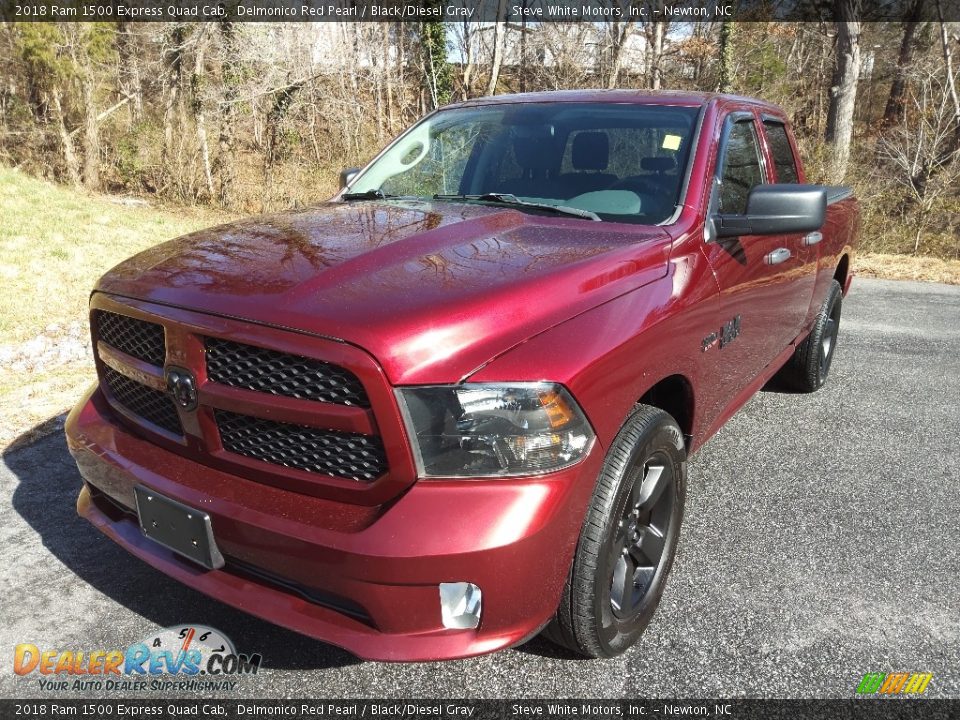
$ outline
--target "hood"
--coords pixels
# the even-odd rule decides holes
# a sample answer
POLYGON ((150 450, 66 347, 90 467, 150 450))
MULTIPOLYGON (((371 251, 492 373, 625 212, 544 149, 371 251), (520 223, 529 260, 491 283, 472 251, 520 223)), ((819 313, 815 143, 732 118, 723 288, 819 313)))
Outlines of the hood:
POLYGON ((118 265, 98 282, 98 291, 342 339, 373 354, 394 384, 456 382, 505 350, 562 321, 666 274, 670 237, 661 228, 596 222, 465 203, 404 201, 361 201, 349 203, 332 203, 299 212, 256 218, 207 229, 158 245, 118 265))

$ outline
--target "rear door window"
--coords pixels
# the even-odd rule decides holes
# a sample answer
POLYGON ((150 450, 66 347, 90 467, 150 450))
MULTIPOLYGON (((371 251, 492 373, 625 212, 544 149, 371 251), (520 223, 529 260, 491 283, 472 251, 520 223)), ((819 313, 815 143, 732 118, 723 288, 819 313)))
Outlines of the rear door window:
POLYGON ((785 126, 781 123, 774 121, 765 121, 764 126, 775 168, 777 183, 799 183, 799 176, 793 151, 788 138, 785 126))

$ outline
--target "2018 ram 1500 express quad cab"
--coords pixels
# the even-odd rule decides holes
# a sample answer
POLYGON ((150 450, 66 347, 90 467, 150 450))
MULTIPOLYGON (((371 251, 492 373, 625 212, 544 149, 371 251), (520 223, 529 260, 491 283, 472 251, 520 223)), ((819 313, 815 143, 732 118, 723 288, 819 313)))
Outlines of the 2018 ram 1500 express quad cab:
POLYGON ((518 644, 546 628, 552 639, 588 656, 611 656, 629 648, 652 618, 676 552, 686 490, 687 458, 779 370, 800 390, 813 391, 825 381, 835 350, 842 297, 850 283, 859 207, 846 189, 807 185, 785 113, 761 101, 721 95, 585 91, 484 98, 441 109, 417 123, 361 171, 344 171, 345 189, 319 207, 204 230, 157 246, 119 265, 100 280, 89 304, 99 382, 71 413, 65 431, 84 480, 78 511, 109 537, 159 570, 229 604, 370 659, 415 660, 463 657, 518 644))

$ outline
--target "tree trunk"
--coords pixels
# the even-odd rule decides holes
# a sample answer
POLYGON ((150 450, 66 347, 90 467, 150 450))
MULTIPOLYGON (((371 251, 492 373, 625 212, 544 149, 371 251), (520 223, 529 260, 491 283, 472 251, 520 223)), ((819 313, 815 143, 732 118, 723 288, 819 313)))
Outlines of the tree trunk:
POLYGON ((262 211, 266 212, 272 199, 271 192, 274 188, 273 177, 273 169, 279 157, 278 141, 280 129, 290 106, 295 96, 301 89, 307 81, 299 81, 286 87, 275 91, 270 111, 268 112, 266 126, 266 140, 264 156, 264 193, 262 203, 262 211))
MULTIPOLYGON (((527 53, 528 43, 528 34, 527 17, 525 13, 521 18, 520 56, 519 79, 521 92, 527 92, 527 67, 528 57, 527 53)), ((522 0, 521 5, 525 10, 527 4, 527 0, 522 0)))
POLYGON ((392 137, 394 132, 395 123, 394 108, 393 65, 393 58, 391 52, 391 36, 389 24, 383 24, 383 67, 386 98, 385 96, 387 128, 387 134, 392 137))
POLYGON ((178 23, 172 26, 166 41, 168 45, 163 52, 165 69, 164 86, 163 145, 161 155, 161 162, 164 175, 168 178, 172 178, 174 125, 181 81, 182 65, 182 48, 184 37, 184 30, 182 25, 178 23))
POLYGON ((195 52, 194 67, 191 83, 193 115, 204 176, 206 191, 206 197, 211 200, 214 196, 214 188, 206 128, 204 95, 205 65, 205 55, 207 36, 205 29, 200 29, 202 36, 198 39, 195 52))
POLYGON ((118 83, 121 94, 131 98, 130 109, 130 122, 138 122, 143 115, 143 102, 139 55, 135 40, 128 22, 122 21, 118 22, 117 45, 119 61, 118 76, 118 83))
POLYGON ((424 92, 424 96, 429 98, 430 102, 426 104, 425 110, 433 110, 449 102, 452 86, 452 78, 450 66, 447 61, 446 38, 446 29, 443 22, 432 21, 421 23, 419 29, 421 46, 420 50, 423 73, 422 88, 424 92))
POLYGON ((500 73, 503 57, 506 26, 506 13, 507 5, 506 0, 498 0, 497 17, 494 28, 494 43, 491 72, 486 94, 495 96, 500 73))
POLYGON ((938 167, 951 161, 960 151, 960 98, 957 90, 953 64, 953 54, 948 36, 946 23, 944 19, 941 0, 936 0, 936 5, 939 24, 939 32, 944 59, 947 91, 954 113, 953 121, 954 125, 952 138, 945 151, 938 160, 938 167))
POLYGON ((474 38, 473 23, 469 20, 464 20, 462 24, 462 29, 464 41, 464 60, 462 72, 462 99, 465 100, 471 98, 471 89, 475 57, 474 56, 474 38))
POLYGON ((57 129, 68 179, 73 186, 77 187, 81 186, 81 181, 78 161, 71 136, 66 127, 61 97, 62 91, 59 86, 54 86, 50 94, 50 100, 54 113, 54 119, 57 129))
POLYGON ((623 53, 633 27, 632 23, 628 21, 615 21, 611 23, 611 55, 606 86, 609 90, 616 88, 621 70, 623 53))
POLYGON ((665 32, 664 23, 659 21, 654 21, 650 23, 650 41, 648 44, 648 51, 650 55, 650 70, 649 85, 651 89, 657 90, 661 89, 662 81, 662 72, 661 63, 663 51, 664 36, 665 32))
POLYGON ((904 31, 895 68, 889 96, 886 105, 882 121, 883 128, 898 124, 902 121, 904 113, 904 104, 907 82, 907 74, 911 66, 916 45, 916 36, 924 24, 918 21, 921 15, 925 0, 915 0, 904 23, 904 31))
MULTIPOLYGON (((386 77, 387 67, 383 53, 376 53, 371 50, 369 56, 371 67, 371 80, 375 97, 376 115, 374 122, 378 145, 383 146, 386 130, 386 77)), ((381 32, 382 28, 380 24, 368 27, 365 41, 371 48, 376 47, 377 43, 387 44, 381 32)))
POLYGON ((95 103, 93 69, 86 66, 82 72, 81 84, 83 103, 84 122, 83 145, 84 150, 83 173, 83 183, 86 188, 93 190, 99 188, 99 172, 100 154, 99 131, 96 107, 95 103))
POLYGON ((314 152, 314 160, 317 166, 320 166, 322 159, 322 155, 317 137, 316 108, 312 103, 309 108, 310 123, 310 131, 311 145, 314 152))
POLYGON ((734 58, 734 49, 735 43, 734 39, 736 26, 734 21, 723 21, 720 28, 719 39, 720 43, 719 50, 719 69, 717 87, 717 91, 721 93, 728 93, 731 89, 732 73, 734 58))
POLYGON ((220 129, 218 141, 218 153, 214 165, 214 169, 219 185, 218 202, 223 207, 229 207, 234 201, 235 167, 234 157, 235 141, 236 103, 238 99, 239 73, 234 25, 230 22, 222 22, 219 26, 223 41, 222 79, 222 94, 219 106, 220 122, 220 129))
POLYGON ((833 77, 831 86, 825 139, 832 148, 830 178, 832 183, 841 183, 845 177, 850 155, 854 113, 861 60, 860 53, 860 42, 861 23, 855 19, 860 13, 859 0, 837 0, 836 7, 839 20, 836 24, 837 35, 833 77))
MULTIPOLYGON (((349 80, 351 96, 358 99, 362 97, 361 89, 358 81, 361 65, 360 58, 362 42, 359 33, 359 24, 351 23, 345 32, 349 32, 349 53, 350 61, 346 76, 349 80)), ((359 102, 355 102, 352 109, 354 116, 352 122, 347 123, 352 129, 354 152, 358 157, 361 152, 361 144, 362 134, 365 126, 364 117, 364 108, 359 102)))

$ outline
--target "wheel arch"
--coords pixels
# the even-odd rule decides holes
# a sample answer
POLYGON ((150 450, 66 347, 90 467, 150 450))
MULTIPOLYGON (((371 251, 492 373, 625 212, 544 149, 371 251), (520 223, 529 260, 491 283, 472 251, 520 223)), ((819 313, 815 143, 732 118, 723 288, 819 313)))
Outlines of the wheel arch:
POLYGON ((850 258, 849 254, 844 253, 839 260, 837 267, 834 274, 834 278, 840 285, 845 294, 847 288, 847 281, 849 277, 850 263, 850 258))
POLYGON ((684 436, 686 446, 689 453, 693 443, 693 435, 695 404, 695 396, 692 384, 686 376, 679 374, 674 374, 661 379, 645 391, 637 402, 643 404, 655 407, 671 415, 678 424, 684 436))

